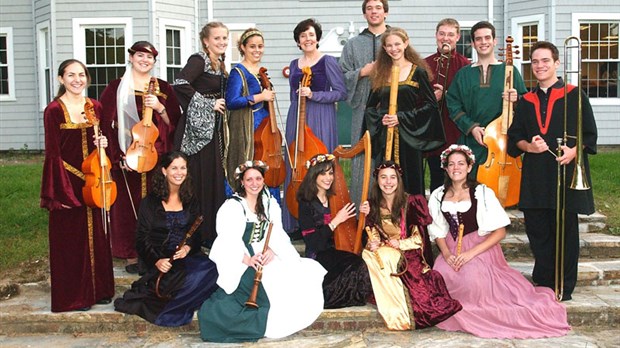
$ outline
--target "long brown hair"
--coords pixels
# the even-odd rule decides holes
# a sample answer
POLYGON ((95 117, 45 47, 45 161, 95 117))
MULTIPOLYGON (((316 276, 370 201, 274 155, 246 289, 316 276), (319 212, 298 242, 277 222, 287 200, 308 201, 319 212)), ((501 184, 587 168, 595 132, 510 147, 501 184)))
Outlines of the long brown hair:
MULTIPOLYGON (((326 173, 334 169, 333 161, 326 161, 317 163, 309 168, 307 173, 299 187, 296 197, 298 201, 302 200, 307 202, 311 201, 317 197, 318 191, 317 184, 316 184, 318 176, 321 174, 326 173)), ((326 194, 327 198, 328 198, 334 195, 333 182, 331 187, 327 190, 326 194)))
MULTIPOLYGON (((91 82, 91 77, 87 68, 84 63, 76 59, 67 59, 60 64, 58 71, 58 76, 63 77, 67 67, 75 63, 81 65, 85 72, 85 75, 87 79, 87 88, 91 82)), ((66 93, 66 87, 62 84, 61 84, 56 95, 54 99, 58 99, 59 98, 66 93)))
MULTIPOLYGON (((381 35, 381 48, 377 54, 375 66, 371 74, 372 85, 372 89, 375 90, 388 85, 388 81, 390 76, 393 63, 392 58, 387 53, 384 48, 388 37, 393 35, 401 38, 403 42, 407 42, 409 39, 408 35, 405 30, 397 27, 390 27, 381 35)), ((418 66, 418 68, 423 69, 427 72, 429 78, 432 82, 433 77, 432 73, 425 61, 413 48, 410 41, 405 50, 404 55, 404 59, 418 66)))
POLYGON ((211 30, 217 28, 224 28, 229 34, 229 29, 222 22, 215 21, 209 22, 201 29, 199 36, 203 49, 209 56, 210 62, 211 60, 211 65, 215 71, 219 71, 227 77, 227 72, 225 66, 225 54, 222 54, 219 60, 215 59, 212 57, 208 48, 204 42, 204 40, 210 38, 211 30))
POLYGON ((392 223, 399 227, 402 218, 401 213, 402 209, 407 205, 407 194, 404 190, 404 185, 402 177, 399 171, 393 167, 391 167, 392 161, 385 162, 386 167, 378 171, 374 181, 370 189, 368 202, 369 200, 370 211, 368 215, 369 221, 376 224, 381 224, 381 220, 380 207, 387 207, 387 203, 379 186, 378 179, 381 170, 392 168, 396 172, 397 180, 397 187, 395 192, 394 199, 390 213, 392 223))
POLYGON ((156 195, 162 200, 167 201, 170 195, 170 191, 168 182, 162 171, 162 168, 167 169, 175 159, 182 158, 186 163, 188 170, 185 179, 179 189, 179 197, 183 204, 189 204, 193 197, 192 184, 192 179, 189 170, 189 161, 187 155, 179 151, 172 151, 165 154, 161 155, 157 169, 153 171, 152 184, 151 192, 156 195))

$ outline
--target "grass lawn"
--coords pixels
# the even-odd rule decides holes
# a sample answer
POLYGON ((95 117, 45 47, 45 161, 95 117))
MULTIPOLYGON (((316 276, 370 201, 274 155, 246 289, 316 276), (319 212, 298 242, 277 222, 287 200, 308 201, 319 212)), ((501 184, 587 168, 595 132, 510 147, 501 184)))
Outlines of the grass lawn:
MULTIPOLYGON (((39 207, 40 184, 43 160, 43 155, 1 153, 0 159, 0 276, 6 270, 25 261, 33 261, 46 258, 48 253, 47 223, 48 217, 47 211, 39 207)), ((596 209, 608 217, 606 233, 620 235, 620 155, 620 149, 608 150, 590 157, 590 162, 593 181, 596 209)))

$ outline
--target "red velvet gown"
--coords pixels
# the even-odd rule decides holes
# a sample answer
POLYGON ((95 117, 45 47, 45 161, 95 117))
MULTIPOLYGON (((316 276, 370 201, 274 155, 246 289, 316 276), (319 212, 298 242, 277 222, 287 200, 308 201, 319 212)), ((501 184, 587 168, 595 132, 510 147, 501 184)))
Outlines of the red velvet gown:
MULTIPOLYGON (((51 286, 51 311, 56 312, 69 311, 91 306, 100 300, 113 297, 115 291, 109 240, 103 229, 101 211, 86 207, 81 192, 85 182, 81 168, 83 160, 94 150, 92 125, 88 123, 73 124, 63 103, 59 100, 55 100, 46 107, 44 114, 45 140, 45 158, 41 188, 41 207, 49 210, 49 235, 51 286), (62 208, 62 204, 71 208, 62 208)), ((91 100, 95 107, 96 114, 101 115, 101 106, 96 100, 91 100)))
MULTIPOLYGON (((117 91, 121 80, 117 79, 111 82, 102 92, 100 100, 103 107, 103 112, 101 125, 103 133, 108 137, 108 150, 113 167, 111 171, 112 177, 117 184, 117 199, 111 209, 111 237, 112 253, 114 257, 125 259, 138 257, 135 246, 137 213, 141 201, 150 190, 151 172, 145 173, 138 173, 134 171, 126 171, 124 177, 119 162, 126 152, 120 148, 118 140, 117 91), (127 187, 131 193, 131 200, 128 192, 127 187)), ((170 124, 166 125, 159 113, 153 110, 153 122, 159 130, 159 136, 155 144, 158 155, 171 151, 173 147, 173 137, 176 125, 181 115, 179 105, 171 86, 165 81, 157 79, 156 94, 159 100, 166 108, 170 124)), ((143 91, 135 90, 136 104, 140 119, 142 119, 143 107, 143 91)))

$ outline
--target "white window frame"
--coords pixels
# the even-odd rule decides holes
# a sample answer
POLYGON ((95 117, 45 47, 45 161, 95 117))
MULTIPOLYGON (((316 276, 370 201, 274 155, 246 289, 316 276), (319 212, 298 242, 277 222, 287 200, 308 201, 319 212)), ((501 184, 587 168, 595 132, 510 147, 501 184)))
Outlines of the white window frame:
POLYGON ((13 27, 0 27, 0 35, 6 37, 7 49, 7 76, 9 83, 9 93, 7 94, 0 95, 0 101, 16 101, 15 85, 16 83, 14 72, 15 67, 14 62, 14 50, 13 31, 13 27))
POLYGON ((111 26, 116 26, 120 25, 124 26, 125 38, 125 48, 128 49, 133 43, 133 34, 132 17, 118 17, 116 18, 74 18, 72 22, 73 30, 73 56, 77 59, 85 63, 86 59, 86 51, 84 50, 85 44, 85 36, 84 29, 88 27, 111 26))
MULTIPOLYGON (((192 53, 191 46, 191 24, 189 21, 185 21, 163 18, 159 18, 159 29, 160 47, 158 60, 160 63, 160 70, 159 77, 164 80, 167 80, 167 74, 168 70, 167 59, 166 32, 168 29, 180 31, 181 47, 181 66, 184 66, 187 60, 192 53)), ((167 81, 171 83, 174 81, 167 81)))
MULTIPOLYGON (((479 21, 464 21, 458 20, 461 32, 463 28, 469 30, 479 21)), ((471 62, 476 62, 477 60, 477 55, 476 50, 475 50, 472 45, 472 53, 471 62)), ((473 43, 473 39, 470 43, 470 47, 472 41, 473 43)))
MULTIPOLYGON (((580 23, 583 21, 620 21, 620 13, 572 13, 571 24, 571 35, 580 38, 580 23)), ((615 98, 589 98, 591 105, 620 105, 620 96, 615 98)), ((569 70, 578 65, 578 57, 575 53, 571 59, 569 70)), ((575 74, 569 74, 573 76, 567 76, 569 82, 576 85, 577 83, 575 74)), ((561 60, 563 55, 562 53, 561 53, 561 60)))
POLYGON ((54 83, 54 78, 55 74, 53 69, 52 60, 51 28, 49 20, 36 24, 37 46, 37 63, 38 75, 39 95, 39 103, 41 110, 44 110, 47 104, 51 101, 46 94, 46 90, 45 86, 49 83, 51 95, 52 99, 55 94, 54 83), (49 77, 49 81, 46 81, 45 71, 47 68, 50 72, 49 77), (46 48, 46 42, 50 45, 46 48))
MULTIPOLYGON (((522 30, 523 26, 528 25, 534 24, 538 26, 538 41, 544 41, 545 39, 546 28, 545 27, 545 15, 543 14, 536 15, 517 17, 512 18, 511 23, 511 32, 514 33, 514 45, 519 46, 519 50, 523 53, 523 39, 522 30)), ((513 61, 513 66, 519 70, 519 72, 522 72, 522 62, 530 62, 530 57, 526 57, 521 53, 520 58, 513 61)))
MULTIPOLYGON (((130 48, 133 43, 133 32, 132 17, 109 17, 107 18, 73 18, 72 22, 73 36, 73 57, 86 64, 86 54, 85 29, 91 27, 114 26, 123 26, 125 35, 125 56, 124 63, 126 64, 128 60, 128 54, 127 49, 130 48)), ((87 89, 84 89, 83 94, 86 94, 87 89)))
MULTIPOLYGON (((239 30, 243 31, 247 29, 252 27, 256 27, 256 23, 225 23, 229 30, 229 42, 229 43, 225 54, 226 58, 225 62, 227 71, 230 71, 232 63, 238 63, 241 61, 232 61, 231 59, 233 50, 237 50, 237 42, 233 42, 232 34, 230 36, 230 32, 235 31, 239 31, 239 30)), ((198 43, 201 45, 198 47, 202 47, 202 43, 198 43)))

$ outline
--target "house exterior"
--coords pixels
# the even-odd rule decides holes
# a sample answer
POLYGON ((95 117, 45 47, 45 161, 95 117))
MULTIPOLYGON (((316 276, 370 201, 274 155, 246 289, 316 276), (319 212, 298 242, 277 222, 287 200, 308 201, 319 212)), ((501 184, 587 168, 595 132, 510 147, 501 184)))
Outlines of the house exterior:
MULTIPOLYGON (((108 82, 122 75, 127 61, 127 49, 137 40, 148 40, 158 48, 160 53, 154 74, 170 81, 183 66, 189 56, 200 48, 198 34, 202 26, 210 20, 222 21, 229 27, 231 43, 226 58, 229 66, 240 60, 236 47, 237 37, 248 27, 254 26, 263 30, 266 46, 263 61, 276 88, 281 114, 285 116, 289 103, 289 86, 284 73, 291 60, 299 57, 300 53, 293 39, 293 29, 298 22, 309 17, 316 18, 323 26, 322 51, 338 57, 344 43, 366 26, 360 0, 266 0, 259 2, 247 0, 113 0, 104 2, 80 0, 0 0, 0 150, 21 149, 44 150, 43 110, 58 90, 57 69, 62 60, 76 58, 86 63, 93 79, 87 93, 96 99, 108 82)), ((590 96, 598 127, 600 145, 620 145, 620 105, 618 73, 620 63, 618 30, 620 25, 620 6, 616 0, 599 0, 595 2, 561 0, 458 0, 450 2, 390 0, 389 25, 406 28, 416 50, 425 56, 435 52, 434 32, 436 23, 443 17, 453 17, 460 21, 464 34, 458 49, 470 57, 473 53, 468 44, 470 27, 479 20, 489 20, 497 27, 498 47, 510 34, 524 53, 522 59, 514 61, 529 86, 536 84, 531 75, 528 54, 530 44, 540 39, 554 42, 562 52, 565 38, 573 35, 582 39, 582 86, 590 96)), ((568 50, 568 70, 574 70, 578 65, 577 49, 568 50)), ((346 124, 348 106, 341 104, 338 111, 341 124, 346 124)), ((341 134, 341 143, 348 143, 346 128, 341 134)), ((569 80, 574 84, 577 80, 577 74, 570 73, 569 80)))

